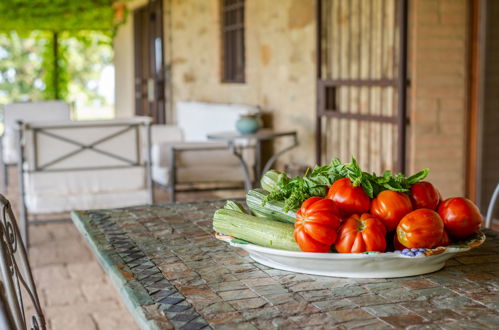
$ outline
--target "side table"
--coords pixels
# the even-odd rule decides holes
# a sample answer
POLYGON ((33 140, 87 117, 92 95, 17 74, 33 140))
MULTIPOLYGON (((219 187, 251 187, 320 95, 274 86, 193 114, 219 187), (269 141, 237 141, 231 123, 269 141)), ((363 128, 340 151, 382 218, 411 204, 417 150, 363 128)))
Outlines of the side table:
POLYGON ((255 165, 254 172, 255 182, 259 182, 261 175, 269 170, 279 156, 298 145, 297 132, 295 131, 275 131, 271 129, 262 129, 252 134, 243 134, 236 132, 217 132, 208 134, 207 138, 211 140, 225 141, 227 144, 230 150, 239 160, 244 172, 245 180, 245 189, 250 190, 253 186, 247 162, 244 159, 240 151, 238 150, 236 141, 247 141, 250 145, 253 141, 255 144, 255 165), (275 139, 283 137, 292 137, 292 144, 273 154, 266 163, 262 171, 260 173, 261 165, 261 145, 263 141, 275 140, 275 139))

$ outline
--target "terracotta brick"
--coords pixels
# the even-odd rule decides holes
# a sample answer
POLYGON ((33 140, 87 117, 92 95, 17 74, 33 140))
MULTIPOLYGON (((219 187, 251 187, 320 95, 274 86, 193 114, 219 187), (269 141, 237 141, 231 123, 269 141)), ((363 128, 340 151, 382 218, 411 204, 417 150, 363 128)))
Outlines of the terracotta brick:
MULTIPOLYGON (((452 123, 454 124, 459 123, 463 123, 463 124, 468 121, 467 115, 464 111, 457 109, 447 108, 443 108, 443 106, 439 113, 439 118, 442 123, 452 123)), ((463 131, 460 132, 463 133, 463 131)), ((461 127, 464 128, 466 127, 461 127)))
POLYGON ((464 26, 460 28, 456 28, 455 26, 445 25, 439 25, 437 26, 429 24, 428 25, 424 25, 418 26, 418 32, 422 34, 423 35, 431 35, 435 37, 453 37, 462 35, 466 30, 464 26))
MULTIPOLYGON (((457 73, 441 73, 443 74, 436 75, 430 76, 432 75, 424 75, 419 78, 419 83, 425 87, 433 87, 431 86, 440 87, 450 87, 465 88, 466 81, 465 80, 465 75, 457 73)), ((438 55, 443 57, 445 55, 438 55)))
POLYGON ((438 50, 452 50, 460 52, 464 49, 466 44, 464 38, 460 37, 447 37, 445 38, 429 36, 425 36, 425 37, 418 40, 418 51, 426 50, 434 52, 438 50))
POLYGON ((414 60, 415 62, 412 67, 412 72, 414 73, 413 82, 412 84, 413 88, 418 88, 418 75, 433 75, 445 73, 452 74, 460 74, 465 75, 467 71, 466 63, 462 62, 462 63, 451 62, 441 61, 422 61, 418 62, 417 56, 414 60))
POLYGON ((440 8, 442 12, 448 14, 452 14, 461 16, 465 16, 466 13, 468 8, 467 3, 467 1, 463 0, 441 0, 439 1, 440 5, 440 8))
POLYGON ((463 63, 466 59, 466 54, 460 50, 456 49, 436 49, 438 50, 430 49, 418 48, 414 53, 417 59, 423 61, 435 61, 446 62, 446 63, 450 62, 463 63))
POLYGON ((420 86, 415 93, 417 97, 430 98, 434 97, 439 98, 446 99, 465 98, 466 92, 463 88, 451 87, 434 87, 430 88, 425 86, 420 86))

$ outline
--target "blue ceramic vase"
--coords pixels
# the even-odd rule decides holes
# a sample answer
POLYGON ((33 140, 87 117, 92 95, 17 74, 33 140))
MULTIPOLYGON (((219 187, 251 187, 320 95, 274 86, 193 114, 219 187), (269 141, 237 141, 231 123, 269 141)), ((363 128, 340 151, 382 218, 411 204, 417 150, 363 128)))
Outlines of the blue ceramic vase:
POLYGON ((259 119, 256 115, 242 115, 236 122, 236 128, 239 133, 244 134, 251 134, 257 132, 261 127, 261 123, 259 119))

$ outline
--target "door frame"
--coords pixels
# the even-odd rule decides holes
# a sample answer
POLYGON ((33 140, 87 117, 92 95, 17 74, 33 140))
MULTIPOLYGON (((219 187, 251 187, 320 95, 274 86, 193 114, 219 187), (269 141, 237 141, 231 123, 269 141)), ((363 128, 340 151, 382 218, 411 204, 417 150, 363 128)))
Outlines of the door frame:
POLYGON ((135 71, 134 75, 135 97, 135 114, 151 116, 155 124, 166 124, 166 92, 165 59, 164 44, 165 46, 163 12, 163 0, 149 0, 147 4, 134 10, 133 14, 134 18, 133 28, 134 32, 134 65, 135 71), (144 25, 147 25, 147 37, 146 43, 148 48, 145 52, 142 46, 144 42, 142 39, 144 25), (143 72, 142 61, 147 61, 147 72, 143 72), (146 109, 142 109, 146 102, 146 109))

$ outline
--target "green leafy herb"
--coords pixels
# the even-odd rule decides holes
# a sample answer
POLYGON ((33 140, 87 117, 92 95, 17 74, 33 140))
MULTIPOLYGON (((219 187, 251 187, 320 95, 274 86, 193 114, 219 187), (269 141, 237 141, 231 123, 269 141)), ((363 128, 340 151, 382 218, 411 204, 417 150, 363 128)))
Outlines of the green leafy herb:
MULTIPOLYGON (((391 190, 399 192, 408 192, 412 185, 424 179, 428 175, 429 170, 425 169, 409 177, 399 173, 392 175, 391 171, 386 171, 380 176, 362 171, 354 157, 350 163, 343 163, 337 158, 333 158, 330 164, 315 167, 311 172, 308 169, 303 177, 298 177, 290 178, 284 173, 280 173, 277 177, 277 185, 278 189, 274 189, 262 202, 263 206, 267 201, 276 200, 284 201, 284 211, 297 210, 306 199, 313 196, 325 197, 330 186, 336 181, 343 178, 349 178, 353 186, 361 186, 366 193, 372 199, 384 190, 391 190)), ((271 175, 275 179, 275 171, 271 175)))

